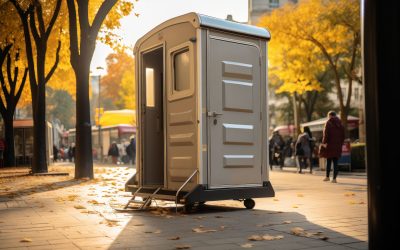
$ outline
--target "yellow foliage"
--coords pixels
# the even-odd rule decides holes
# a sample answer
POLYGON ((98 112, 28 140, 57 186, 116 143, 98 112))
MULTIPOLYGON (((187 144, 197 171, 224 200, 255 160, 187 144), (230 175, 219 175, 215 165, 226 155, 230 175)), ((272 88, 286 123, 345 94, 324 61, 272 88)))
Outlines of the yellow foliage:
POLYGON ((135 80, 135 76, 132 68, 132 71, 126 71, 123 75, 121 82, 120 90, 119 90, 118 94, 122 103, 124 107, 128 109, 132 109, 136 110, 136 95, 135 80))
POLYGON ((329 63, 327 59, 327 54, 334 59, 333 63, 337 65, 350 62, 351 58, 351 45, 353 37, 353 33, 348 31, 357 28, 359 16, 359 4, 356 4, 354 0, 330 0, 326 1, 316 0, 305 0, 295 4, 287 4, 281 8, 275 10, 269 15, 263 17, 260 21, 259 26, 268 28, 271 31, 272 37, 269 47, 269 75, 270 83, 278 87, 277 92, 284 92, 301 94, 307 91, 321 91, 322 89, 317 77, 318 75, 327 70, 329 63))

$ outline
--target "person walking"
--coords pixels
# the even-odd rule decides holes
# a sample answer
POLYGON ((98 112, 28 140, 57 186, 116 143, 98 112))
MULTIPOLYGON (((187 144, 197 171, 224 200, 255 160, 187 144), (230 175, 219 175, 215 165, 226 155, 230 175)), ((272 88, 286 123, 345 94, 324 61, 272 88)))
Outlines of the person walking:
POLYGON ((296 150, 296 154, 295 154, 298 158, 299 168, 298 173, 302 173, 302 169, 307 167, 311 153, 310 144, 310 137, 308 133, 307 134, 307 129, 309 132, 309 127, 304 127, 304 129, 303 133, 299 135, 296 144, 295 148, 296 150))
POLYGON ((108 156, 111 156, 112 160, 113 165, 114 164, 118 164, 119 150, 119 149, 116 142, 112 142, 112 143, 108 151, 108 156))
POLYGON ((309 142, 308 140, 310 150, 310 154, 308 155, 309 159, 308 157, 309 166, 310 170, 309 169, 310 174, 312 174, 313 164, 313 155, 315 144, 315 140, 312 135, 312 133, 309 127, 307 126, 304 127, 304 132, 308 134, 309 138, 309 142))
POLYGON ((342 151, 342 147, 345 137, 344 127, 334 111, 328 111, 328 120, 325 124, 323 132, 323 136, 322 143, 320 147, 320 156, 327 159, 326 170, 326 177, 322 180, 326 181, 330 181, 330 176, 331 166, 333 162, 333 176, 332 183, 337 183, 336 179, 339 171, 338 168, 338 160, 341 155, 342 151))
POLYGON ((135 165, 136 153, 136 140, 134 136, 133 135, 130 139, 130 143, 126 149, 126 151, 129 157, 130 161, 131 163, 132 161, 132 165, 135 165))

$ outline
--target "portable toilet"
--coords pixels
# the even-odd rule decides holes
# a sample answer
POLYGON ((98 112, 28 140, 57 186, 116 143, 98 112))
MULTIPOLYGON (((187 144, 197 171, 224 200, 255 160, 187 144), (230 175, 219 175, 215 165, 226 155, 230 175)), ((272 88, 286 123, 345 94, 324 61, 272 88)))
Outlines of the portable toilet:
POLYGON ((255 203, 251 198, 274 196, 274 191, 269 181, 267 133, 267 44, 271 35, 266 29, 194 13, 189 13, 169 20, 157 26, 137 41, 134 49, 136 68, 137 118, 137 147, 136 175, 126 183, 126 190, 133 193, 133 202, 137 196, 143 198, 142 208, 148 206, 152 199, 170 200, 190 206, 208 201, 233 199, 243 201, 246 208, 253 208, 255 203))

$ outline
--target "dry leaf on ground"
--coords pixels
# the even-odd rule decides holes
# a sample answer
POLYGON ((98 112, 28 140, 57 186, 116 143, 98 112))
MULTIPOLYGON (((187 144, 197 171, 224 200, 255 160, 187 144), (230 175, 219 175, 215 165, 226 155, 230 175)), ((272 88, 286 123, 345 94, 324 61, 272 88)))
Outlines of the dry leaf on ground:
POLYGON ((253 241, 262 241, 263 239, 263 237, 259 235, 250 235, 252 236, 248 237, 248 240, 253 241))
POLYGON ((285 236, 281 235, 274 236, 266 234, 267 235, 262 236, 263 240, 269 241, 273 240, 277 240, 285 238, 283 237, 285 236))
POLYGON ((191 245, 184 244, 186 245, 176 245, 176 247, 174 248, 179 249, 190 249, 191 247, 191 245))
POLYGON ((250 243, 248 243, 240 245, 242 248, 252 248, 254 245, 250 243))
POLYGON ((197 227, 199 228, 193 228, 192 231, 196 233, 204 233, 213 232, 217 232, 217 230, 213 229, 206 229, 202 227, 197 227))
POLYGON ((181 238, 178 236, 172 236, 174 237, 169 237, 168 240, 178 240, 181 238))
POLYGON ((79 209, 85 209, 87 208, 81 205, 75 205, 74 208, 79 209))
POLYGON ((291 228, 291 232, 293 235, 300 236, 304 236, 305 234, 305 230, 303 228, 299 227, 293 227, 295 228, 291 228))
POLYGON ((19 241, 21 242, 32 242, 32 239, 28 238, 24 238, 19 241))

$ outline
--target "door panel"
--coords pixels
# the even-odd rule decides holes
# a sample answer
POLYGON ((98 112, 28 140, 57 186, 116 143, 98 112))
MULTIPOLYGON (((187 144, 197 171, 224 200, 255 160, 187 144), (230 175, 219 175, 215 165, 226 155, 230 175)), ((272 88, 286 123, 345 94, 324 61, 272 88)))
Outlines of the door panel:
POLYGON ((231 186, 262 185, 261 168, 261 142, 260 89, 260 66, 259 62, 260 52, 257 46, 238 42, 210 37, 209 44, 207 81, 208 85, 209 101, 208 115, 210 146, 210 188, 231 186))

